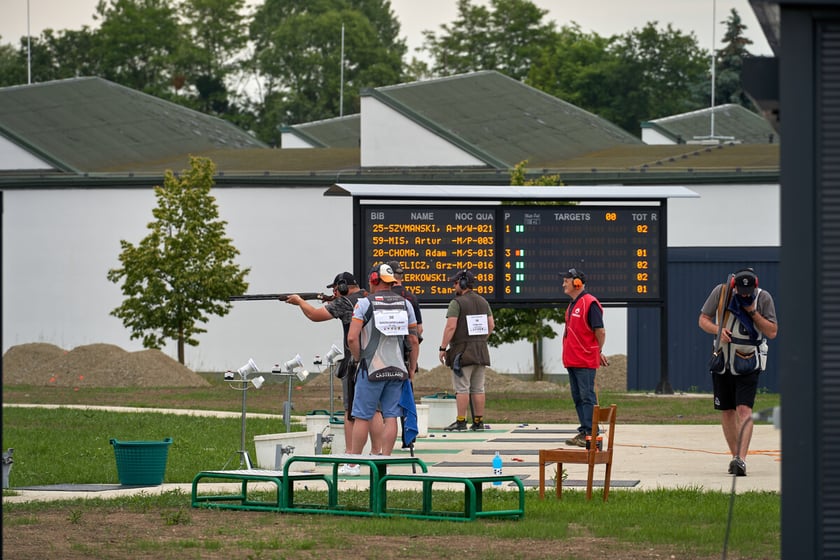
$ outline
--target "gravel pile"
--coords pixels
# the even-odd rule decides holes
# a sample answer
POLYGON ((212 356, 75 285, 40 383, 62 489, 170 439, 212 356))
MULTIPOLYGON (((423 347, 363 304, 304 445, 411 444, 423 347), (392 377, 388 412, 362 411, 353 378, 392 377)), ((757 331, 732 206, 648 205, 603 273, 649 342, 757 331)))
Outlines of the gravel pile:
POLYGON ((108 344, 95 344, 80 346, 68 351, 54 345, 45 343, 29 343, 11 347, 3 356, 3 383, 11 385, 24 385, 74 387, 198 387, 210 386, 208 382, 190 369, 158 350, 147 350, 128 352, 117 346, 108 344))

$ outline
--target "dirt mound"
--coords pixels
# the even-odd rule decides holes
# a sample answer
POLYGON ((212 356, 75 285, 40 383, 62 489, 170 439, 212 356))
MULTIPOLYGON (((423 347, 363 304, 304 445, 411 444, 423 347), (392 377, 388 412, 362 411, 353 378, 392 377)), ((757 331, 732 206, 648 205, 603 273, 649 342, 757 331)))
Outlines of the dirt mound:
POLYGON ((157 350, 146 350, 130 353, 117 346, 108 344, 94 344, 77 347, 68 352, 55 345, 44 343, 29 343, 12 347, 3 355, 3 383, 11 385, 21 385, 89 387, 201 387, 210 385, 207 381, 188 368, 157 350))

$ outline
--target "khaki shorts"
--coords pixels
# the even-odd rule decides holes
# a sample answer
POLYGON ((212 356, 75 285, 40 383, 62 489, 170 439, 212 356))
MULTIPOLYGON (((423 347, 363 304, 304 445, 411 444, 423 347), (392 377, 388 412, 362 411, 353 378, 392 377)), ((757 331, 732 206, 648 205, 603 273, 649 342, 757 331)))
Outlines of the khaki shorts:
POLYGON ((463 376, 458 376, 453 372, 452 376, 454 389, 456 394, 471 393, 469 394, 485 393, 485 365, 474 365, 462 366, 463 376))

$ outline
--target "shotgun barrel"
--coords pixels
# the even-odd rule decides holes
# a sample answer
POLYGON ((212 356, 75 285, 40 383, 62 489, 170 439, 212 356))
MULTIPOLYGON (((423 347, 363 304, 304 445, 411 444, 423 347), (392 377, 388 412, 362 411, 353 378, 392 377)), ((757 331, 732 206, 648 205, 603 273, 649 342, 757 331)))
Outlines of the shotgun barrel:
MULTIPOLYGON (((290 295, 294 295, 294 292, 290 293, 268 294, 250 294, 230 296, 228 301, 258 301, 269 300, 286 301, 290 295)), ((296 292, 303 300, 320 300, 326 302, 335 299, 334 295, 317 292, 296 292)))

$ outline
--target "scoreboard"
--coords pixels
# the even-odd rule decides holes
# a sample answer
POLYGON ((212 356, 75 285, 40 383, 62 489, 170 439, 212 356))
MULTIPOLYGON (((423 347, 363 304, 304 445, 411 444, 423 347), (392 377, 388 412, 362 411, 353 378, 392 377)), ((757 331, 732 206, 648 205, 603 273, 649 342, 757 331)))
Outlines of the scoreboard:
POLYGON ((491 206, 458 204, 433 206, 360 205, 360 253, 362 270, 370 270, 374 263, 393 260, 399 261, 405 270, 404 282, 425 304, 448 303, 453 296, 452 284, 447 279, 458 270, 469 269, 477 278, 476 291, 492 303, 515 306, 547 304, 566 301, 561 275, 571 268, 580 269, 586 276, 588 289, 602 302, 659 303, 664 300, 662 291, 666 241, 664 208, 658 205, 497 205, 491 206))

